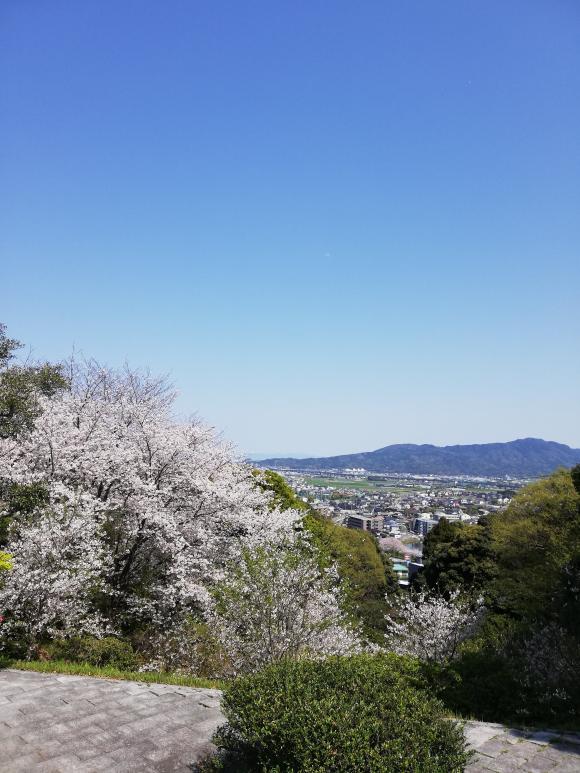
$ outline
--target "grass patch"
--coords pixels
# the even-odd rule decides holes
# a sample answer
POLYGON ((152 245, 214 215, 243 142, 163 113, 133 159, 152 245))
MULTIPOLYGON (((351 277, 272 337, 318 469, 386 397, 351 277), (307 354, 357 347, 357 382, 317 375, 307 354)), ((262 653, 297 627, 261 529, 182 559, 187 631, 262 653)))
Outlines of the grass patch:
POLYGON ((368 490, 376 488, 374 484, 370 482, 362 480, 321 478, 306 478, 305 481, 307 485, 322 487, 326 487, 350 489, 357 489, 368 490))
POLYGON ((204 688, 222 689, 224 685, 222 681, 195 677, 167 672, 144 672, 126 671, 110 666, 100 667, 85 663, 73 663, 65 661, 29 661, 0 658, 0 668, 11 668, 24 671, 88 676, 101 678, 174 685, 204 688))
POLYGON ((389 493, 405 495, 414 494, 417 490, 426 488, 423 486, 401 486, 387 480, 383 481, 375 481, 364 479, 326 478, 308 476, 304 478, 306 485, 358 491, 371 491, 377 493, 389 493))

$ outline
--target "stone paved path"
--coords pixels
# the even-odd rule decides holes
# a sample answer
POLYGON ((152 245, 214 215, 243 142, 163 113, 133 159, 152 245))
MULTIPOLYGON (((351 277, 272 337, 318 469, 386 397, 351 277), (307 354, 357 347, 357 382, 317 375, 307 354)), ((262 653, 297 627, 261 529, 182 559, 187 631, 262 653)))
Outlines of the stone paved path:
MULTIPOLYGON (((5 773, 46 771, 52 773, 104 771, 108 773, 123 773, 129 771, 190 771, 195 762, 212 748, 209 742, 213 732, 223 720, 219 710, 219 691, 192 688, 35 673, 8 669, 0 671, 0 772, 5 773)), ((560 734, 549 732, 528 733, 489 723, 467 722, 465 728, 466 736, 477 754, 468 768, 468 773, 547 773, 580 773, 580 734, 560 734)))
POLYGON ((130 771, 189 771, 192 764, 211 748, 209 740, 223 718, 219 710, 219 691, 213 690, 26 672, 8 669, 0 671, 0 771, 4 773, 49 771, 56 773, 100 771, 123 773, 130 771))
POLYGON ((468 773, 511 773, 515 771, 522 773, 580 773, 580 733, 568 733, 562 734, 551 731, 523 731, 505 727, 498 724, 475 722, 468 722, 465 726, 466 738, 476 753, 467 770, 468 773))

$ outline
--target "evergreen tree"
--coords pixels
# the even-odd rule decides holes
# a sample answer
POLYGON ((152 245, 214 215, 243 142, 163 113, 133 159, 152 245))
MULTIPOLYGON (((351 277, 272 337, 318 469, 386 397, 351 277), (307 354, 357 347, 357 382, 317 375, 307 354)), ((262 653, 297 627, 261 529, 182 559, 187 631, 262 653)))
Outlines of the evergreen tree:
POLYGON ((423 574, 426 585, 432 589, 436 589, 447 597, 457 591, 478 594, 488 589, 497 572, 489 523, 484 517, 475 525, 468 525, 460 523, 451 523, 443 517, 425 538, 423 555, 425 567, 423 574))
POLYGON ((494 587, 497 609, 517 619, 528 621, 552 619, 560 615, 564 586, 574 587, 574 578, 566 579, 580 558, 580 497, 572 481, 577 478, 577 473, 571 474, 569 470, 562 469, 548 477, 527 486, 518 493, 505 512, 494 514, 490 520, 492 537, 497 556, 499 573, 494 587))

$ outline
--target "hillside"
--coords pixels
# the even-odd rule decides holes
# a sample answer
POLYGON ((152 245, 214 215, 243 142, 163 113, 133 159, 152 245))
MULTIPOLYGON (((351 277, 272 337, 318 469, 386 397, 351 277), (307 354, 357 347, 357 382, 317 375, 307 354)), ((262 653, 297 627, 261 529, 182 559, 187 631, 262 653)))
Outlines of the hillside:
POLYGON ((405 444, 392 445, 373 451, 327 457, 302 459, 284 458, 266 459, 258 462, 259 466, 282 469, 315 470, 362 468, 370 472, 388 472, 449 475, 462 474, 478 476, 502 476, 527 477, 549 474, 559 467, 570 467, 580 462, 580 449, 573 449, 566 445, 534 438, 527 438, 504 443, 444 446, 405 444))

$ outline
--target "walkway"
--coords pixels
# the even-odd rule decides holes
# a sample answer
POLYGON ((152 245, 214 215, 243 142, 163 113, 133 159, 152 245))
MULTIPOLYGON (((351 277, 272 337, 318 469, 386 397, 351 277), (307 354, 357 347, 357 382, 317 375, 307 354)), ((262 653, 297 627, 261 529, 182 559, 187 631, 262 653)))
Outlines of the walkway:
POLYGON ((0 671, 0 772, 5 773, 50 771, 56 773, 103 771, 110 773, 125 773, 129 771, 189 771, 191 765, 211 748, 209 741, 214 731, 223 720, 219 710, 219 691, 175 686, 7 670, 0 671))
MULTIPOLYGON (((124 773, 128 771, 188 772, 197 760, 212 748, 209 739, 223 719, 219 709, 219 691, 193 688, 7 670, 0 671, 0 772, 7 773, 44 771, 54 773, 105 771, 109 773, 124 773)), ((466 735, 476 753, 467 773, 580 773, 580 734, 559 735, 551 732, 527 733, 488 723, 470 722, 466 724, 466 735)))
POLYGON ((467 769, 468 773, 512 773, 516 771, 524 773, 580 773, 580 733, 559 734, 553 731, 523 731, 510 728, 497 724, 477 722, 467 722, 465 728, 466 737, 476 754, 467 769))

